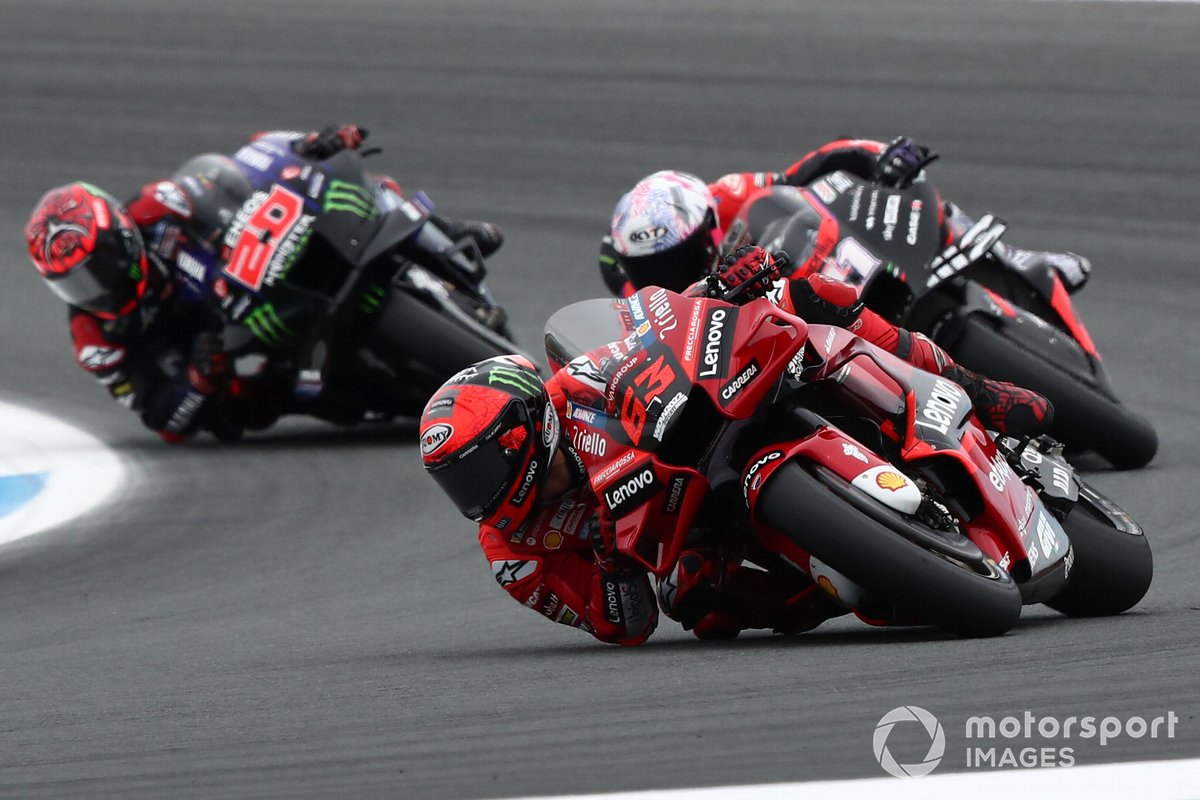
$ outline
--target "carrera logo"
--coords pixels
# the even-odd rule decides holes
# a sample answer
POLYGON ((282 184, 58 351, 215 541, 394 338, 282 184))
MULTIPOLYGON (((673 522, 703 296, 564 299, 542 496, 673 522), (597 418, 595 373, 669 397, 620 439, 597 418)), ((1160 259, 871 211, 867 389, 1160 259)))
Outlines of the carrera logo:
POLYGON ((721 390, 720 395, 723 405, 727 405, 759 374, 760 370, 759 366, 756 361, 751 361, 749 365, 736 377, 721 390))
POLYGON ((619 477, 614 482, 614 487, 604 492, 604 501, 615 516, 620 517, 647 501, 649 497, 661 490, 662 485, 657 479, 652 469, 648 466, 619 477))
POLYGON ((724 353, 723 340, 726 324, 733 322, 731 309, 717 308, 709 312, 706 318, 703 352, 701 359, 702 368, 698 373, 698 378, 709 378, 724 376, 724 353))
POLYGON ((453 434, 453 427, 447 424, 440 423, 429 427, 421 436, 421 451, 423 456, 427 456, 431 455, 444 445, 450 438, 453 434))
POLYGON ((669 490, 663 508, 664 514, 675 514, 679 509, 680 502, 684 494, 689 481, 688 475, 678 475, 671 479, 669 490))

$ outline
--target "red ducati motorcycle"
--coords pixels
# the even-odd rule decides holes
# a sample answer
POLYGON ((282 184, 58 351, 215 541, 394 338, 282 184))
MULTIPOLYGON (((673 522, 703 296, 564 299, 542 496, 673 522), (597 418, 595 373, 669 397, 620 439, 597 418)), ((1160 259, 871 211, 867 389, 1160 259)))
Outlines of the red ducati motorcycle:
POLYGON ((560 309, 546 324, 546 348, 551 365, 589 378, 597 389, 597 407, 569 406, 563 428, 589 466, 592 488, 617 521, 617 548, 660 578, 668 572, 697 528, 712 531, 754 564, 778 573, 801 571, 868 622, 919 621, 972 637, 1003 634, 1018 620, 1022 604, 1043 602, 1068 615, 1116 614, 1136 605, 1148 589, 1153 573, 1151 552, 1140 527, 1121 509, 1080 480, 1052 440, 995 438, 978 422, 961 387, 913 367, 841 328, 808 324, 760 298, 739 306, 721 299, 689 297, 650 287, 626 300, 589 300, 560 309))

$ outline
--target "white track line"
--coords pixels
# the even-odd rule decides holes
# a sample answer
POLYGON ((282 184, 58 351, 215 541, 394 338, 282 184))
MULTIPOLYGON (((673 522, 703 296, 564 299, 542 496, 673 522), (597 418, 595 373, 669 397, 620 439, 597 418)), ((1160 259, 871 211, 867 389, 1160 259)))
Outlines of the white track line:
POLYGON ((1089 800, 1192 800, 1200 797, 1200 759, 1135 762, 1065 768, 1021 769, 941 774, 917 779, 877 778, 780 784, 526 798, 519 800, 773 800, 777 798, 884 798, 891 800, 1010 800, 1017 797, 1085 798, 1089 800))
POLYGON ((120 486, 125 475, 125 470, 118 456, 97 439, 56 419, 22 407, 0 403, 0 477, 45 474, 45 482, 40 491, 29 501, 0 517, 0 544, 4 544, 54 527, 82 514, 100 503, 120 486))

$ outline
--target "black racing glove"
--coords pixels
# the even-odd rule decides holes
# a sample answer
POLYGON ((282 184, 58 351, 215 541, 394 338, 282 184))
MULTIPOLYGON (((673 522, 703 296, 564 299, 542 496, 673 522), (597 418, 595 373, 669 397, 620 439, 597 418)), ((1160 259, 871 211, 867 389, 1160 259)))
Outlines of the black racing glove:
POLYGON ((621 265, 620 258, 613 244, 612 235, 605 235, 602 239, 598 259, 599 268, 603 282, 612 295, 619 297, 623 295, 628 279, 621 265))
POLYGON ((338 127, 328 126, 317 132, 310 133, 293 144, 293 148, 299 155, 317 160, 324 160, 344 149, 356 150, 368 134, 368 130, 354 125, 347 124, 338 127))
POLYGON ((588 521, 586 532, 592 544, 596 562, 603 573, 613 573, 617 571, 619 556, 616 544, 616 527, 615 520, 609 515, 601 511, 588 521))
POLYGON ((918 145, 909 137, 901 136, 893 140, 878 157, 872 177, 873 181, 882 185, 897 188, 905 188, 911 184, 925 167, 939 157, 928 148, 918 145))
POLYGON ((198 336, 193 344, 192 353, 187 369, 189 381, 196 391, 206 396, 211 396, 224 393, 228 389, 232 375, 232 368, 228 354, 224 352, 222 340, 220 334, 210 331, 205 331, 198 336))

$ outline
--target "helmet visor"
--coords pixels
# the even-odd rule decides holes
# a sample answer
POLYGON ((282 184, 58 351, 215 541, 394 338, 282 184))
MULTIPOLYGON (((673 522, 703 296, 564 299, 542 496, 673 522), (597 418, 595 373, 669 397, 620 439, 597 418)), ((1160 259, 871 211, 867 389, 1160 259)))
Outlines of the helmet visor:
POLYGON ((534 436, 526 435, 516 448, 505 444, 506 434, 514 429, 526 430, 528 425, 527 413, 521 401, 513 400, 506 408, 497 424, 484 433, 475 444, 464 448, 461 452, 430 468, 428 472, 455 504, 463 515, 477 522, 491 515, 512 491, 515 484, 526 475, 525 469, 533 446, 534 436))
POLYGON ((52 291, 67 303, 98 315, 115 317, 127 312, 136 297, 138 283, 144 270, 142 265, 111 257, 111 253, 97 253, 88 257, 86 261, 68 272, 48 277, 47 282, 52 291))
POLYGON ((685 241, 676 246, 657 253, 641 256, 626 256, 621 259, 622 266, 635 288, 640 289, 650 286, 659 286, 675 292, 681 292, 708 274, 715 265, 716 249, 712 234, 711 213, 708 220, 685 241))

